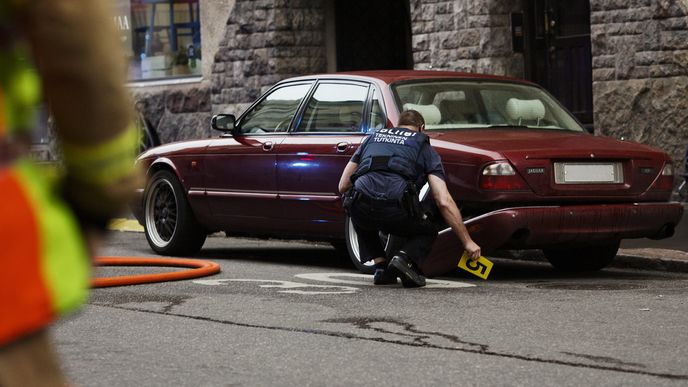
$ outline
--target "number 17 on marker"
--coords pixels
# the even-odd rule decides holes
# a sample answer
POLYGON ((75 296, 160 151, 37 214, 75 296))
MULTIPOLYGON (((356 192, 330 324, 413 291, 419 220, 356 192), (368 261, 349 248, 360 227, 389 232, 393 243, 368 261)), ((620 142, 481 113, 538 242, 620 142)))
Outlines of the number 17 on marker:
POLYGON ((493 263, 486 258, 482 256, 476 261, 470 259, 467 252, 464 252, 460 260, 459 259, 458 267, 471 273, 485 280, 487 280, 492 268, 493 263))

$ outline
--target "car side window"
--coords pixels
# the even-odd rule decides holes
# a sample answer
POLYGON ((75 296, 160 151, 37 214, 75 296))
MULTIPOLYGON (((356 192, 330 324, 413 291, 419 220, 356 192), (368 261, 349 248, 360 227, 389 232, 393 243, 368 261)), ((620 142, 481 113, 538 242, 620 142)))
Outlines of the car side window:
POLYGON ((306 95, 312 84, 305 84, 288 85, 279 88, 273 91, 244 116, 239 125, 239 130, 241 134, 256 134, 282 132, 286 132, 302 100, 306 95))
POLYGON ((323 83, 318 85, 316 91, 308 102, 307 108, 302 120, 296 131, 301 132, 360 132, 364 108, 368 92, 368 86, 336 83, 323 83))

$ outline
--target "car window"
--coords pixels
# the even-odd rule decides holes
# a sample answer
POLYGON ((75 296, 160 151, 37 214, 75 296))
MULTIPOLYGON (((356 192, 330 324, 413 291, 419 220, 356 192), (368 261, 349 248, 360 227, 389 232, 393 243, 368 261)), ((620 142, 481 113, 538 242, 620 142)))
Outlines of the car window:
POLYGON ((360 132, 365 103, 369 87, 361 85, 334 83, 321 83, 309 101, 302 120, 296 131, 301 132, 360 132))
POLYGON ((415 109, 424 116, 427 130, 452 129, 466 129, 504 126, 516 129, 527 128, 583 131, 583 129, 570 114, 563 109, 552 97, 537 87, 515 83, 435 80, 400 84, 392 87, 401 110, 415 109))
POLYGON ((240 134, 254 134, 284 132, 288 130, 291 121, 296 112, 301 101, 306 95, 311 86, 310 82, 309 84, 286 85, 273 91, 244 116, 239 125, 240 134))
POLYGON ((372 130, 384 128, 386 123, 386 118, 379 99, 377 90, 373 89, 371 109, 370 116, 370 124, 368 130, 370 131, 372 130))

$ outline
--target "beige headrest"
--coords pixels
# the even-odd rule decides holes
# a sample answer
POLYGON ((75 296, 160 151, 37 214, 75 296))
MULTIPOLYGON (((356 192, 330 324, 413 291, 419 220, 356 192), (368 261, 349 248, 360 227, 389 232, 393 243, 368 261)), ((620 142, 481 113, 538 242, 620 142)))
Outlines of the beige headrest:
POLYGON ((545 117, 545 105, 539 100, 526 100, 511 98, 507 101, 506 108, 506 112, 511 120, 537 120, 545 117))
POLYGON ((425 121, 426 125, 433 125, 438 124, 441 120, 441 115, 440 111, 438 107, 432 104, 428 105, 423 105, 407 103, 403 105, 403 110, 415 110, 419 112, 423 117, 425 121))

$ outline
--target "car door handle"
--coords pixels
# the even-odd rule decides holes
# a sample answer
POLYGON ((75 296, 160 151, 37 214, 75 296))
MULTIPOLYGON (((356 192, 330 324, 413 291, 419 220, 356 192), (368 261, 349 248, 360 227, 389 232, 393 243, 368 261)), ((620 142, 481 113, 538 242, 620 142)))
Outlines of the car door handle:
POLYGON ((350 148, 351 144, 348 142, 341 142, 336 145, 336 151, 341 153, 346 151, 350 148))
POLYGON ((267 152, 272 150, 274 145, 273 142, 269 141, 267 141, 262 144, 262 149, 267 152))

